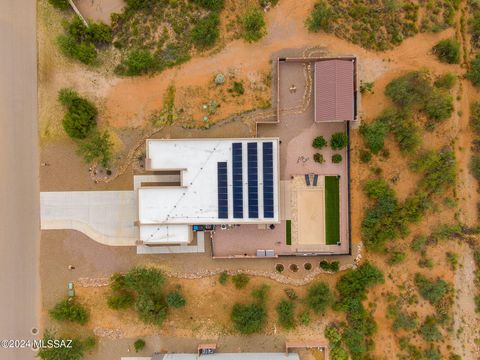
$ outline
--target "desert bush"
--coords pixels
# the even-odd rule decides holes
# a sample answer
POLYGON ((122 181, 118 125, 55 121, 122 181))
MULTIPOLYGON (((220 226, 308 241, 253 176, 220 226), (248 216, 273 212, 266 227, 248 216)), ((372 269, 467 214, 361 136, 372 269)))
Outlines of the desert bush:
POLYGON ((234 285, 237 289, 242 289, 246 287, 250 279, 249 278, 246 274, 242 273, 237 274, 232 276, 232 281, 234 285))
POLYGON ((396 141, 398 145, 400 150, 404 153, 411 153, 415 151, 421 143, 421 139, 420 130, 413 120, 409 119, 401 121, 391 124, 390 129, 393 134, 396 141))
POLYGON ((420 329, 420 333, 423 339, 429 342, 437 341, 442 339, 442 335, 438 329, 437 324, 437 322, 434 316, 427 316, 424 322, 421 326, 420 329))
POLYGON ((223 285, 224 285, 228 282, 229 276, 227 272, 225 271, 224 271, 220 273, 219 278, 219 283, 223 285))
POLYGON ((238 303, 233 306, 231 314, 231 319, 233 323, 236 330, 243 334, 251 334, 259 332, 264 329, 267 319, 267 315, 266 311, 263 306, 259 305, 255 303, 249 304, 238 304, 238 303))
POLYGON ((116 67, 115 72, 120 75, 132 76, 136 76, 146 74, 152 72, 156 69, 156 63, 154 58, 152 54, 147 50, 143 50, 133 50, 129 52, 126 58, 122 60, 121 64, 116 67))
POLYGON ((131 292, 124 290, 118 290, 120 291, 115 291, 108 297, 107 302, 108 307, 115 310, 120 310, 129 308, 134 305, 135 300, 133 295, 131 292))
POLYGON ((313 157, 314 161, 317 163, 321 164, 325 162, 325 160, 322 154, 318 153, 315 153, 313 157))
POLYGON ((406 257, 406 253, 405 252, 394 249, 388 252, 389 256, 387 260, 387 263, 390 265, 395 265, 400 263, 404 261, 406 257))
POLYGON ((363 163, 367 163, 371 161, 372 157, 372 153, 369 151, 364 149, 360 149, 359 156, 360 161, 363 163))
POLYGON ((232 87, 227 90, 228 92, 233 94, 237 96, 243 95, 245 91, 243 84, 243 82, 239 81, 234 81, 232 87))
POLYGON ((471 42, 473 46, 473 47, 478 48, 480 47, 480 13, 477 7, 476 11, 473 12, 473 16, 470 22, 471 42))
POLYGON ((348 142, 348 138, 346 133, 342 132, 337 132, 339 133, 334 133, 331 137, 330 141, 330 145, 333 150, 340 150, 347 146, 348 142))
POLYGON ((417 252, 421 252, 425 250, 427 245, 427 240, 428 240, 426 236, 418 236, 414 237, 411 243, 410 247, 413 251, 417 252))
POLYGON ((327 260, 322 260, 319 265, 322 270, 333 272, 338 272, 339 270, 339 262, 337 261, 328 262, 327 260))
POLYGON ((480 87, 480 57, 477 56, 475 59, 471 60, 469 70, 467 71, 466 78, 470 80, 474 86, 480 87))
POLYGON ((223 9, 224 7, 224 0, 191 0, 195 3, 208 10, 215 11, 219 11, 223 9))
POLYGON ((43 360, 79 360, 84 357, 84 355, 93 349, 96 344, 96 339, 93 337, 89 337, 85 339, 73 338, 70 335, 68 338, 56 337, 54 333, 46 330, 43 337, 44 344, 55 343, 67 343, 71 340, 70 346, 46 346, 40 347, 37 353, 37 357, 43 360))
POLYGON ((310 314, 308 310, 305 310, 300 313, 299 318, 300 323, 304 326, 308 326, 309 325, 311 321, 310 314))
POLYGON ((332 157, 332 161, 334 164, 338 164, 342 162, 342 155, 338 154, 333 154, 332 157))
POLYGON ((447 93, 438 90, 434 90, 425 105, 425 113, 430 121, 431 120, 435 123, 437 123, 450 118, 452 114, 454 109, 453 102, 453 98, 447 93))
POLYGON ((456 83, 457 79, 456 75, 452 73, 446 73, 436 78, 434 82, 434 86, 438 88, 449 90, 453 88, 456 83))
POLYGON ((372 82, 362 82, 360 85, 360 91, 362 94, 369 93, 373 93, 374 85, 374 83, 372 82))
POLYGON ((432 49, 432 50, 441 62, 452 64, 458 64, 460 61, 460 43, 455 39, 445 39, 437 43, 432 49))
POLYGON ((89 313, 82 305, 78 303, 73 299, 67 298, 56 304, 49 312, 50 317, 58 321, 65 321, 74 322, 78 323, 82 325, 86 324, 89 319, 89 313))
POLYGON ((101 22, 96 23, 94 22, 90 22, 88 28, 80 18, 76 16, 70 22, 66 22, 64 25, 65 30, 68 35, 74 38, 77 43, 78 44, 82 43, 93 44, 96 46, 108 45, 112 42, 113 36, 111 28, 107 25, 101 22))
POLYGON ((295 320, 295 305, 293 301, 289 300, 281 300, 276 307, 277 314, 279 323, 283 328, 288 329, 292 329, 296 327, 295 320))
MULTIPOLYGON (((360 132, 367 147, 371 153, 376 154, 383 149, 385 139, 388 134, 389 128, 387 124, 382 121, 377 120, 369 124, 363 122, 360 127, 360 132)), ((366 155, 365 159, 369 157, 366 155)))
POLYGON ((263 284, 258 287, 254 289, 253 289, 251 294, 253 298, 257 301, 258 304, 263 305, 265 302, 267 298, 268 292, 270 290, 270 286, 266 284, 263 284))
POLYGON ((324 148, 327 144, 327 142, 323 136, 317 136, 312 142, 312 147, 317 148, 315 149, 320 149, 324 148))
POLYGON ((73 37, 69 35, 60 35, 57 39, 57 43, 61 52, 67 57, 78 60, 83 63, 89 65, 93 64, 97 57, 97 52, 94 45, 90 43, 83 42, 78 44, 73 37))
POLYGON ((326 283, 320 282, 310 286, 307 291, 307 293, 305 301, 308 307, 316 313, 320 314, 324 313, 327 309, 333 302, 333 297, 329 287, 326 283))
POLYGON ((85 139, 87 136, 95 126, 98 112, 95 106, 87 100, 79 97, 77 93, 71 89, 60 89, 58 97, 60 103, 66 107, 67 111, 64 116, 62 123, 65 131, 71 138, 80 139, 85 139))
POLYGON ((290 288, 285 288, 284 291, 287 296, 290 300, 294 300, 298 299, 298 295, 296 293, 294 289, 290 288))
POLYGON ((68 0, 48 0, 49 3, 54 7, 61 10, 65 10, 69 8, 70 6, 68 0))
POLYGON ((471 157, 469 166, 471 174, 478 180, 476 181, 480 181, 480 155, 479 155, 476 154, 471 157))
POLYGON ((423 173, 423 178, 419 184, 419 191, 424 191, 429 194, 438 193, 445 189, 454 185, 456 180, 456 162, 454 152, 449 148, 444 148, 439 151, 426 151, 421 153, 411 162, 410 166, 413 171, 423 173))
POLYGON ((323 0, 320 0, 315 4, 312 12, 306 21, 306 25, 309 31, 316 32, 322 31, 329 32, 333 31, 333 25, 336 20, 336 17, 330 6, 323 0))
POLYGON ((447 293, 449 289, 449 284, 445 280, 438 278, 435 280, 431 280, 419 273, 416 273, 414 280, 419 292, 423 298, 427 300, 433 305, 438 304, 443 298, 447 293))
POLYGON ((384 277, 380 270, 369 262, 365 262, 355 270, 348 270, 340 279, 336 284, 336 288, 340 296, 339 303, 340 306, 346 305, 351 301, 356 300, 364 300, 366 296, 366 292, 368 288, 376 284, 380 284, 384 282, 384 277))
POLYGON ((211 48, 216 42, 219 36, 219 27, 220 21, 218 13, 212 13, 204 17, 199 20, 192 29, 191 33, 192 41, 196 48, 200 49, 204 49, 211 48))
POLYGON ((330 360, 348 360, 349 358, 347 351, 342 347, 342 335, 339 328, 335 325, 330 325, 325 328, 325 338, 329 341, 330 353, 330 360))
POLYGON ((241 20, 242 24, 242 37, 249 42, 255 42, 261 39, 266 33, 265 29, 266 25, 263 13, 256 8, 250 8, 241 20))
POLYGON ((144 340, 142 339, 138 339, 134 342, 134 346, 135 352, 138 352, 144 349, 146 344, 144 340))
POLYGON ((160 294, 162 291, 166 281, 165 276, 161 270, 155 268, 135 267, 128 272, 124 277, 124 282, 126 287, 140 294, 160 294))
POLYGON ((177 290, 175 291, 169 292, 166 297, 166 301, 168 305, 169 306, 175 308, 180 308, 185 306, 186 305, 186 301, 182 294, 177 290))
POLYGON ((480 101, 476 101, 470 104, 470 123, 472 127, 477 134, 480 134, 480 101))
POLYGON ((419 106, 423 107, 430 95, 432 90, 427 72, 423 71, 414 71, 393 80, 386 86, 385 93, 395 104, 401 107, 419 106))
POLYGON ((111 138, 107 130, 102 133, 98 131, 93 131, 83 142, 79 143, 78 149, 78 153, 84 160, 87 164, 95 161, 99 161, 104 168, 108 167, 110 161, 113 144, 110 139, 111 138))
POLYGON ((144 292, 139 295, 136 300, 135 307, 139 317, 144 323, 157 325, 162 326, 167 316, 168 310, 168 306, 163 295, 158 292, 153 293, 149 292, 144 292))

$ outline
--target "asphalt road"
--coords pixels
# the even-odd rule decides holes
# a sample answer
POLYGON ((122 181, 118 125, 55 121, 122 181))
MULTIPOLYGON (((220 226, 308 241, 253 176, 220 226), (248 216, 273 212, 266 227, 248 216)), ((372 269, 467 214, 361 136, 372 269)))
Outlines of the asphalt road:
MULTIPOLYGON (((38 267, 40 232, 39 209, 39 166, 37 120, 36 0, 0 0, 0 339, 34 339, 30 329, 38 327, 38 312, 40 307, 38 267)), ((16 359, 25 360, 34 358, 34 351, 27 349, 19 350, 3 349, 0 344, 0 359, 5 360, 16 359)))

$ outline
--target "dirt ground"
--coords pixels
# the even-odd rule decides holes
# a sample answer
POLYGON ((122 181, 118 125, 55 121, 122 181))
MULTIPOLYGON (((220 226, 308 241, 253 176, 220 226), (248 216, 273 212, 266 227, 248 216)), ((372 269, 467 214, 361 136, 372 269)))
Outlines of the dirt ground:
MULTIPOLYGON (((61 125, 62 111, 55 98, 60 87, 71 86, 96 102, 100 109, 100 126, 110 129, 126 149, 143 138, 146 127, 150 132, 151 115, 162 109, 165 90, 174 83, 176 89, 176 108, 190 115, 191 122, 160 130, 154 137, 240 137, 253 135, 251 124, 240 116, 230 116, 267 105, 271 95, 271 57, 286 49, 307 49, 311 55, 320 49, 332 54, 353 54, 359 57, 359 74, 361 81, 375 82, 374 93, 361 96, 361 120, 369 122, 390 104, 382 92, 388 82, 407 71, 425 68, 434 76, 448 72, 459 74, 460 80, 451 93, 456 100, 454 115, 431 132, 424 132, 423 143, 426 148, 438 149, 445 145, 454 145, 457 163, 457 181, 454 191, 443 195, 457 200, 453 209, 442 204, 443 198, 438 198, 436 209, 410 228, 410 235, 396 242, 396 246, 408 253, 406 261, 393 267, 386 265, 384 256, 364 252, 363 257, 372 261, 384 271, 387 283, 370 291, 368 303, 375 303, 374 312, 379 329, 375 337, 376 346, 374 354, 380 358, 388 358, 399 353, 398 334, 393 333, 390 319, 386 318, 386 292, 399 294, 405 282, 411 288, 414 273, 418 271, 429 276, 440 276, 456 286, 458 296, 453 309, 456 329, 464 329, 458 337, 452 333, 440 348, 447 355, 449 345, 467 358, 471 353, 478 358, 478 350, 470 339, 479 337, 473 330, 478 319, 471 310, 473 268, 466 249, 455 242, 446 242, 428 251, 436 266, 427 271, 418 267, 419 256, 408 251, 410 240, 417 234, 427 234, 439 224, 460 221, 469 226, 477 225, 477 205, 479 198, 476 182, 468 170, 473 135, 469 125, 469 103, 480 98, 480 92, 463 79, 464 67, 440 63, 430 52, 434 44, 455 34, 453 29, 434 34, 418 34, 393 50, 382 53, 370 52, 330 35, 308 33, 303 22, 315 1, 282 1, 266 15, 268 35, 258 43, 249 44, 239 40, 227 39, 220 50, 208 56, 199 56, 178 67, 154 76, 124 79, 114 77, 107 63, 93 70, 65 59, 59 55, 54 42, 62 16, 42 0, 38 2, 39 24, 39 125, 42 144, 41 159, 51 165, 41 168, 41 191, 66 190, 129 189, 136 166, 127 166, 122 176, 106 184, 94 184, 89 176, 88 167, 76 156, 73 142, 65 138, 61 125), (208 118, 211 124, 220 123, 205 130, 184 128, 203 126, 204 104, 214 99, 222 105, 208 118), (464 267, 455 274, 445 261, 445 251, 453 251, 463 255, 460 260, 464 267), (246 96, 234 97, 226 90, 234 79, 244 82, 246 96), (213 78, 219 71, 227 75, 227 83, 222 87, 213 86, 213 78)), ((229 300, 246 298, 254 283, 269 282, 271 298, 277 300, 282 294, 284 285, 256 277, 245 291, 217 285, 215 278, 207 277, 200 280, 171 280, 181 284, 191 304, 183 313, 173 313, 167 325, 161 329, 144 326, 130 312, 120 315, 107 309, 104 301, 105 289, 78 289, 79 299, 92 309, 92 322, 87 327, 119 328, 126 334, 123 340, 102 339, 99 348, 92 358, 110 359, 106 354, 119 343, 124 351, 130 346, 126 340, 138 336, 145 336, 159 349, 191 349, 191 339, 198 333, 207 338, 222 339, 227 349, 244 349, 249 340, 231 335, 230 325, 226 317, 229 300), (220 304, 221 311, 215 312, 212 304, 220 304)), ((45 315, 47 310, 64 295, 66 281, 87 277, 108 277, 113 271, 127 271, 132 265, 153 263, 169 270, 179 268, 187 273, 204 269, 255 269, 272 271, 275 261, 238 260, 214 261, 204 256, 181 257, 177 255, 138 258, 132 249, 106 248, 94 243, 79 233, 68 231, 51 231, 42 233, 41 254, 41 272, 45 325, 51 325, 45 315), (66 267, 72 263, 76 265, 75 272, 69 272, 66 267)), ((362 183, 372 175, 372 168, 380 166, 384 179, 399 178, 395 184, 391 183, 399 199, 404 199, 414 189, 419 177, 408 169, 408 159, 401 155, 392 138, 387 139, 386 146, 390 153, 389 159, 375 158, 368 166, 359 162, 358 152, 364 146, 357 130, 352 130, 351 194, 352 231, 354 244, 359 242, 361 219, 367 203, 361 190, 362 183)), ((272 300, 267 333, 251 340, 258 350, 277 349, 286 337, 320 334, 328 321, 341 319, 341 314, 329 312, 326 317, 315 319, 311 328, 300 328, 292 334, 283 332, 276 327, 272 300)), ((424 301, 420 301, 407 310, 416 312, 421 320, 434 310, 424 301)), ((321 275, 320 279, 333 284, 337 276, 321 275)), ((288 275, 301 278, 306 272, 288 275)), ((420 343, 419 336, 415 335, 413 342, 420 343)))

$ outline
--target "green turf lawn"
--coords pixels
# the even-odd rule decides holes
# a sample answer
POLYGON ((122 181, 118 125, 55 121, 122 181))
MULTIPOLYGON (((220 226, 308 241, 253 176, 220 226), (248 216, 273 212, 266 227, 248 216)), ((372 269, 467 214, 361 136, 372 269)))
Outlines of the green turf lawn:
POLYGON ((326 232, 326 245, 333 245, 340 241, 339 204, 339 179, 335 176, 325 176, 325 190, 326 232))

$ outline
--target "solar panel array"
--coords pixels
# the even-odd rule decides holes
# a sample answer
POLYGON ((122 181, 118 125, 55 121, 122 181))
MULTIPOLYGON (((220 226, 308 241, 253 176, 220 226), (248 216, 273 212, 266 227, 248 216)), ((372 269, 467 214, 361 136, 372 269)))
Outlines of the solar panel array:
POLYGON ((247 144, 248 166, 248 198, 249 208, 248 213, 249 218, 259 218, 258 203, 258 159, 257 142, 251 142, 247 144))
POLYGON ((242 143, 232 143, 232 168, 233 190, 233 218, 243 218, 243 178, 242 174, 243 170, 242 163, 243 163, 242 150, 242 143))
POLYGON ((274 218, 274 200, 273 177, 273 142, 263 142, 263 188, 264 210, 264 218, 274 218))
POLYGON ((218 195, 218 217, 221 219, 228 219, 228 191, 227 168, 227 162, 217 162, 217 173, 218 195))

